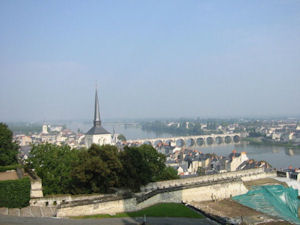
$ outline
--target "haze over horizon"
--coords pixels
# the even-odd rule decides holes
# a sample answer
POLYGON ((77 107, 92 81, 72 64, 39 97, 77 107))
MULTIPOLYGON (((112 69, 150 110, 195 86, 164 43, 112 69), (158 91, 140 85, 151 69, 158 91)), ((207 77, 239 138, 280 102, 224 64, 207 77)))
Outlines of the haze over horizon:
POLYGON ((300 115, 300 1, 291 0, 217 1, 152 1, 0 1, 0 121, 27 121, 92 119, 96 81, 98 86, 101 116, 103 120, 115 118, 129 118, 133 119, 148 118, 212 117, 265 116, 300 115))

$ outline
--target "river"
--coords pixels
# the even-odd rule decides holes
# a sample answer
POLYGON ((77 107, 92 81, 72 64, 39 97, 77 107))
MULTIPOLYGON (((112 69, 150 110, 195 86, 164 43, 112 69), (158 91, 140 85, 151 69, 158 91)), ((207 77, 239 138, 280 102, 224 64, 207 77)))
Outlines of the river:
MULTIPOLYGON (((225 144, 206 147, 197 147, 196 149, 204 153, 214 153, 225 156, 231 153, 235 149, 238 153, 243 151, 247 152, 247 156, 252 159, 259 160, 264 160, 271 164, 274 167, 278 169, 282 168, 286 168, 290 166, 300 168, 300 149, 289 149, 284 147, 268 146, 263 146, 249 145, 245 143, 238 144, 225 144)), ((143 131, 140 127, 136 126, 128 125, 127 126, 119 124, 111 123, 104 123, 103 126, 112 133, 114 129, 116 133, 123 134, 128 139, 158 138, 159 137, 171 137, 172 135, 164 133, 163 134, 159 133, 143 131)), ((85 132, 93 125, 91 124, 82 124, 77 123, 68 125, 71 129, 76 130, 79 128, 85 132)))

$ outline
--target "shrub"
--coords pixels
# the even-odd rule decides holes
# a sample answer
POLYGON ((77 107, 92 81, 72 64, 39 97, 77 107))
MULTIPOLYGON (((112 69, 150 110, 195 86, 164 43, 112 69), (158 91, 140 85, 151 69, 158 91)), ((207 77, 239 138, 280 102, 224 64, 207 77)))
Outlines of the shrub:
POLYGON ((0 181, 0 207, 16 208, 20 208, 25 207, 29 205, 31 184, 30 180, 27 176, 26 178, 15 180, 0 181))
POLYGON ((4 166, 0 166, 0 172, 4 172, 8 170, 15 170, 17 168, 21 168, 21 165, 17 164, 13 164, 13 165, 4 166))

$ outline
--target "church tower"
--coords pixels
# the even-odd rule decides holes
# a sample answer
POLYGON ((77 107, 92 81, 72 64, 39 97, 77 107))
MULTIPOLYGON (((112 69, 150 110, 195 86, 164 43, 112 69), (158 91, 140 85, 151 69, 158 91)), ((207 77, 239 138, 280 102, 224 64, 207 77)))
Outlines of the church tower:
POLYGON ((93 143, 99 145, 112 144, 112 135, 106 130, 102 127, 100 116, 99 106, 99 102, 98 97, 97 90, 96 88, 95 98, 95 102, 93 127, 86 133, 85 142, 86 147, 89 148, 93 143))

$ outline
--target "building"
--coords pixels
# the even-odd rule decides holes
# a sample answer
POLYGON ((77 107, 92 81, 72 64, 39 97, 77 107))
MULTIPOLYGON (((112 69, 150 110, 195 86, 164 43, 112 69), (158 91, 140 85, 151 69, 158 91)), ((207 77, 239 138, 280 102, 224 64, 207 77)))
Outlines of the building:
POLYGON ((21 147, 22 146, 29 146, 32 142, 32 138, 30 136, 22 135, 16 135, 15 138, 21 147))
POLYGON ((42 127, 42 134, 48 134, 48 125, 44 124, 42 127))
POLYGON ((233 151, 229 156, 230 159, 227 165, 228 166, 227 169, 229 171, 236 171, 239 166, 244 162, 248 160, 249 160, 246 154, 246 152, 237 153, 236 150, 233 150, 233 151))
POLYGON ((108 131, 103 128, 101 123, 99 107, 99 103, 98 99, 97 90, 96 91, 95 96, 95 100, 94 119, 94 124, 92 128, 86 133, 85 140, 85 144, 88 149, 93 143, 99 145, 112 144, 112 136, 108 131))

